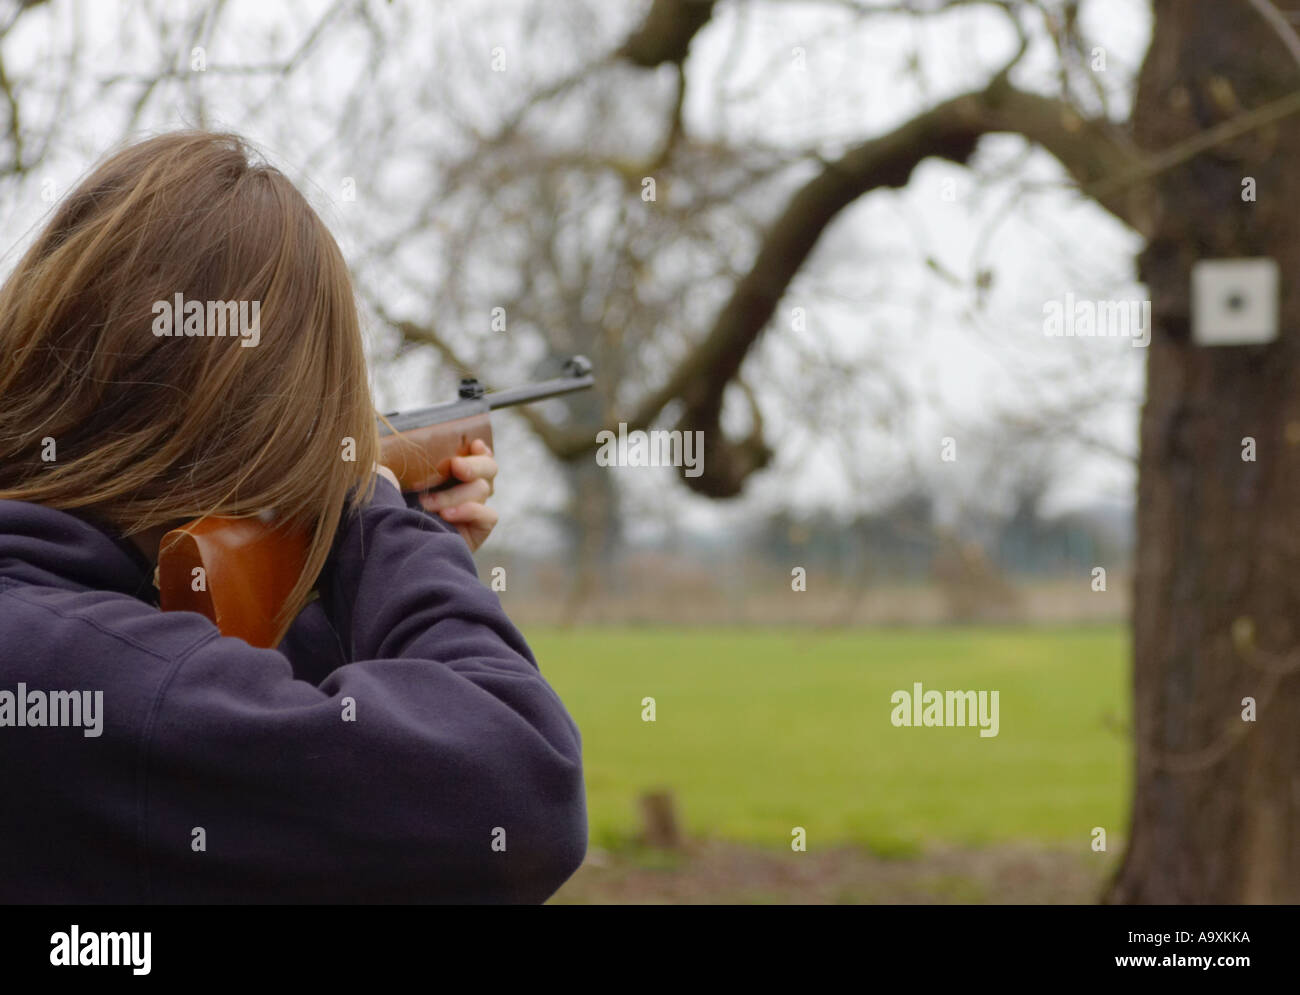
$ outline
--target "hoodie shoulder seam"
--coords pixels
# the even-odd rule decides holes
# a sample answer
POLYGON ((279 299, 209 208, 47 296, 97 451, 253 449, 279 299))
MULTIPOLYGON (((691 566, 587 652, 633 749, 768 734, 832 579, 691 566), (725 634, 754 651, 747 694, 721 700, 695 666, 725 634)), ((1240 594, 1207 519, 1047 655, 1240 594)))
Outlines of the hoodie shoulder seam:
POLYGON ((203 642, 219 634, 215 632, 205 632, 189 644, 174 654, 164 654, 113 628, 107 627, 101 623, 79 612, 64 611, 25 597, 19 591, 11 580, 0 579, 0 595, 7 595, 31 606, 40 608, 62 618, 83 622, 103 634, 126 644, 161 661, 169 663, 177 662, 187 656, 203 642))

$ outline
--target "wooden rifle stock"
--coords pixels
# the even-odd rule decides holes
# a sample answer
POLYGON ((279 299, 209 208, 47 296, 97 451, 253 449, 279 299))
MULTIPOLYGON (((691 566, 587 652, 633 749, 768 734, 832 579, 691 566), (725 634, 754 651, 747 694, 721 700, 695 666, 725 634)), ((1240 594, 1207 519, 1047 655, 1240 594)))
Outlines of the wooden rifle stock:
MULTIPOLYGON (((161 542, 158 569, 159 604, 164 611, 195 611, 209 618, 225 636, 239 637, 255 647, 275 647, 281 635, 280 615, 306 563, 307 535, 289 528, 277 527, 270 516, 236 518, 212 516, 195 520, 167 533, 161 542)), ((594 382, 589 361, 578 355, 565 364, 565 377, 487 395, 475 380, 462 380, 459 400, 405 413, 393 413, 380 420, 381 463, 393 471, 404 493, 421 493, 457 485, 448 472, 451 457, 468 454, 473 440, 480 439, 492 447, 491 410, 536 401, 589 388, 594 382)))

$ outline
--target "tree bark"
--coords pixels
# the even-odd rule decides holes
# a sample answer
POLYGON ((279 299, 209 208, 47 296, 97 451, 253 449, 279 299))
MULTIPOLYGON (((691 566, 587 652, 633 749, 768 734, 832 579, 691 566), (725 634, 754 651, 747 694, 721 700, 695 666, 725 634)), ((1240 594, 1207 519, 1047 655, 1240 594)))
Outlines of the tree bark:
POLYGON ((565 520, 571 553, 569 560, 574 567, 561 618, 565 626, 577 625, 592 598, 602 591, 602 582, 611 576, 616 555, 622 543, 622 536, 619 494, 611 473, 591 460, 575 460, 564 465, 571 495, 565 520))
MULTIPOLYGON (((1151 179, 1148 189, 1148 241, 1138 265, 1151 294, 1154 330, 1148 358, 1147 397, 1141 418, 1134 640, 1136 782, 1128 851, 1106 899, 1132 903, 1275 903, 1300 901, 1300 579, 1300 296, 1292 289, 1300 270, 1300 130, 1290 119, 1223 144, 1151 179), (1272 256, 1281 266, 1280 338, 1267 346, 1205 347, 1191 343, 1190 268, 1196 259, 1272 256), (1254 178, 1258 201, 1243 200, 1243 179, 1254 178), (1256 721, 1242 720, 1245 698, 1257 701, 1256 721), (1243 460, 1244 438, 1255 439, 1257 461, 1243 460)), ((1133 121, 1135 141, 1148 152, 1168 148, 1246 109, 1258 107, 1300 87, 1300 71, 1270 27, 1249 5, 1157 0, 1153 40, 1140 76, 1133 121)))

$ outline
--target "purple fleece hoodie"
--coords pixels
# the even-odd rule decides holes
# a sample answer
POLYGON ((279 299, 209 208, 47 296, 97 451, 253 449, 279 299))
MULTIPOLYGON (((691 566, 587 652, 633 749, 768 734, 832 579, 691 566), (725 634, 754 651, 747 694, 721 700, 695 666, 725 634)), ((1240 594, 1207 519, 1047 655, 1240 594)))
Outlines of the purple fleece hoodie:
POLYGON ((0 500, 0 899, 11 903, 266 902, 542 902, 564 882, 584 858, 587 834, 579 732, 494 594, 480 583, 463 538, 440 519, 408 505, 389 482, 380 480, 373 503, 344 522, 319 585, 321 597, 303 612, 278 650, 257 649, 221 634, 202 615, 159 612, 149 566, 134 547, 89 518, 26 503, 0 500))

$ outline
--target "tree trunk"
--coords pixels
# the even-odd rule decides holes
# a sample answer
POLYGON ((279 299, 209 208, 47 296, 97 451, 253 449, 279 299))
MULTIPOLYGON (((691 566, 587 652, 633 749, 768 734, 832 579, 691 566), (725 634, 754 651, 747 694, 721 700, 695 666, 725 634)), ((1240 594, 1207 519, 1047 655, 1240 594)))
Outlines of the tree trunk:
POLYGON ((571 552, 570 560, 574 568, 561 617, 563 626, 571 626, 579 621, 592 598, 607 590, 616 554, 622 543, 619 496, 610 471, 589 458, 577 460, 564 465, 572 494, 566 521, 571 552))
MULTIPOLYGON (((1107 900, 1140 903, 1300 902, 1300 564, 1300 296, 1292 288, 1300 276, 1300 125, 1288 119, 1197 156, 1152 180, 1140 273, 1151 294, 1154 326, 1141 428, 1134 636, 1136 787, 1128 851, 1107 900), (1203 347, 1190 340, 1190 266, 1197 258, 1275 257, 1281 270, 1280 338, 1267 346, 1203 347), (1243 439, 1255 439, 1257 461, 1243 460, 1243 439), (1243 180, 1254 178, 1258 200, 1243 200, 1243 180), (1257 721, 1243 720, 1246 697, 1257 701, 1257 721)), ((1163 150, 1240 112, 1276 99, 1300 86, 1300 70, 1266 22, 1247 4, 1157 0, 1153 40, 1140 76, 1133 121, 1136 142, 1147 151, 1163 150)))

